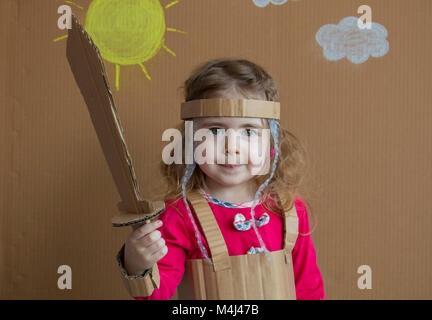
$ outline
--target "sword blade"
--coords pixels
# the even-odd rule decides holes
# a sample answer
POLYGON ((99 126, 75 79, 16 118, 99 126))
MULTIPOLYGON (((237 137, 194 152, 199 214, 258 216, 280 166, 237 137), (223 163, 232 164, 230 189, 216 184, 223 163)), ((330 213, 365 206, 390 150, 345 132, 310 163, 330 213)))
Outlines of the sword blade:
POLYGON ((124 206, 131 212, 141 213, 143 206, 142 201, 131 158, 124 138, 123 129, 120 122, 106 75, 104 65, 99 51, 95 44, 79 22, 77 18, 73 15, 72 20, 72 29, 69 29, 67 43, 67 58, 77 84, 87 105, 90 116, 108 165, 124 206))

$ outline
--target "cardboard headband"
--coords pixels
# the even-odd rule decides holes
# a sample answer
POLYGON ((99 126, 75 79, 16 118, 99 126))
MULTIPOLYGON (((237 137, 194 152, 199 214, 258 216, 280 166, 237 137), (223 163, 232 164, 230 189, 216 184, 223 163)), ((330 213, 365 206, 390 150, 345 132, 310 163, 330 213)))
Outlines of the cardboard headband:
POLYGON ((255 118, 280 119, 280 103, 278 102, 261 100, 233 99, 213 98, 215 99, 206 99, 192 100, 181 104, 181 119, 183 120, 200 117, 246 117, 255 118))

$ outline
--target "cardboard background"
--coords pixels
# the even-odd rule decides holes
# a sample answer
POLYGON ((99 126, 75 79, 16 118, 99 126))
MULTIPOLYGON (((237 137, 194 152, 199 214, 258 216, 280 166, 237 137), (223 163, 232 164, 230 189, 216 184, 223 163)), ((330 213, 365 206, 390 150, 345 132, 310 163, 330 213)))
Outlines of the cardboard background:
MULTIPOLYGON (((142 193, 146 195, 158 181, 162 131, 178 124, 183 91, 178 89, 194 67, 207 60, 223 57, 247 58, 263 66, 275 79, 280 90, 282 124, 306 142, 313 161, 311 187, 312 203, 319 222, 313 237, 328 299, 432 299, 431 242, 432 209, 428 199, 432 190, 432 114, 431 109, 432 3, 427 0, 405 0, 357 1, 337 0, 319 1, 303 0, 259 8, 249 0, 236 1, 184 0, 165 10, 166 26, 182 30, 188 34, 166 32, 166 44, 177 56, 162 50, 145 65, 152 79, 148 81, 139 66, 120 67, 120 91, 113 92, 142 193), (332 62, 325 59, 314 35, 323 24, 336 24, 346 16, 358 16, 357 9, 363 3, 372 7, 372 20, 386 26, 391 50, 384 56, 356 65, 344 59, 332 62), (357 268, 364 263, 372 268, 372 290, 357 289, 357 268)), ((119 198, 81 95, 75 83, 65 56, 66 41, 52 42, 67 31, 57 29, 57 9, 62 1, 2 0, 0 4, 0 78, 0 135, 2 150, 0 154, 0 299, 129 299, 115 262, 115 255, 131 229, 112 229, 110 221, 119 198), (59 290, 57 268, 65 264, 72 267, 72 290, 59 290)), ((84 10, 72 7, 83 23, 89 0, 75 0, 84 10)), ((110 84, 114 88, 115 66, 105 62, 110 84)))

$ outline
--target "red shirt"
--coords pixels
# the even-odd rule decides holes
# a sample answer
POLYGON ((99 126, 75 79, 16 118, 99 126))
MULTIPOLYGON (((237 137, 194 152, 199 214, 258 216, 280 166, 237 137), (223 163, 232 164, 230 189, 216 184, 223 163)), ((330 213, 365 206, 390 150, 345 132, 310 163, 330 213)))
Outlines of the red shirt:
MULTIPOLYGON (((159 300, 172 298, 177 287, 180 283, 184 272, 185 259, 203 259, 202 254, 198 246, 193 226, 182 199, 165 201, 166 209, 160 216, 163 226, 159 230, 166 242, 168 253, 157 262, 160 276, 160 287, 147 297, 133 297, 138 300, 159 300)), ((303 202, 298 197, 295 201, 296 210, 299 219, 299 234, 292 252, 292 256, 297 299, 325 299, 324 287, 322 277, 316 262, 316 255, 311 236, 302 236, 300 233, 309 233, 309 223, 306 208, 303 202)), ((250 208, 228 208, 208 201, 227 245, 229 255, 244 255, 252 246, 261 247, 255 232, 252 227, 246 231, 239 231, 233 226, 234 216, 238 213, 242 213, 247 220, 251 219, 250 208)), ((260 203, 255 208, 254 218, 260 218, 266 211, 270 218, 268 223, 258 228, 259 233, 266 247, 269 251, 281 250, 283 246, 283 218, 279 215, 264 209, 260 203)), ((190 206, 193 215, 200 232, 200 236, 209 256, 210 251, 192 206, 190 206)))

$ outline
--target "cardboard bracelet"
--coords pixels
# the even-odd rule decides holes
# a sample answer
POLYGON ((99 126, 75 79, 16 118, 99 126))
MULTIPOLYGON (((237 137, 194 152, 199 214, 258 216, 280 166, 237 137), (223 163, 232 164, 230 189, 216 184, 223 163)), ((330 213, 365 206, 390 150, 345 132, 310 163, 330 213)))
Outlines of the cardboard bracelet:
POLYGON ((132 162, 124 137, 123 130, 120 122, 106 75, 100 52, 76 17, 72 15, 72 28, 68 30, 67 51, 67 56, 72 72, 84 98, 105 157, 122 201, 121 212, 112 219, 112 225, 117 227, 130 225, 132 226, 149 222, 163 212, 164 206, 163 202, 154 203, 141 197, 132 162))
POLYGON ((240 117, 261 118, 280 119, 280 103, 272 101, 253 100, 247 99, 229 99, 216 98, 212 99, 206 99, 192 100, 181 104, 181 119, 185 120, 198 117, 209 117, 213 116, 218 117, 240 117))

